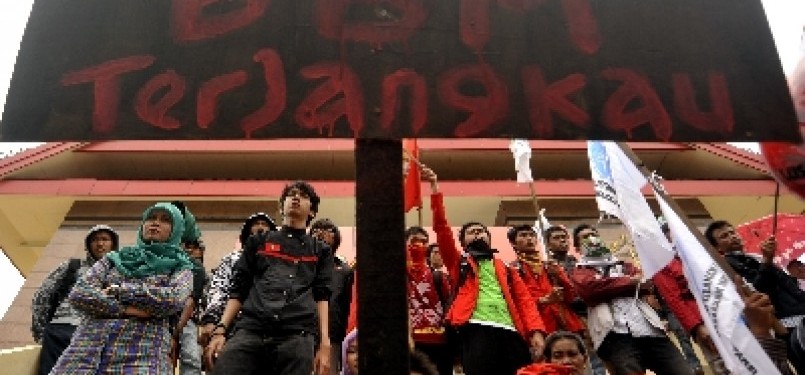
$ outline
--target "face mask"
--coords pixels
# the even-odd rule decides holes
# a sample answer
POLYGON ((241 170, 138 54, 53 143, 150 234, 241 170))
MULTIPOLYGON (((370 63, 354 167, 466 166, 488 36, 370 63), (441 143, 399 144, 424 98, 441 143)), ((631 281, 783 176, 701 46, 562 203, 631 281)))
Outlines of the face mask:
POLYGON ((425 264, 426 247, 424 245, 416 243, 417 244, 411 244, 407 246, 407 250, 410 261, 415 264, 425 264))

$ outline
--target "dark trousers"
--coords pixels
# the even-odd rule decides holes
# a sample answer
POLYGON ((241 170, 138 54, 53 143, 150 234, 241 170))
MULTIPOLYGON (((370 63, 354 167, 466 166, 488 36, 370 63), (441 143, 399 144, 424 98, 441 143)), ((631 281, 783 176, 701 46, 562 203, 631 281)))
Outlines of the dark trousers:
POLYGON ((69 324, 48 324, 45 328, 42 340, 42 346, 39 359, 39 367, 38 374, 43 375, 47 375, 55 365, 62 353, 69 345, 72 337, 77 327, 69 324))
POLYGON ((459 329, 462 361, 463 368, 466 375, 514 375, 518 369, 531 363, 531 353, 526 342, 518 332, 501 328, 470 323, 463 326, 459 329))
POLYGON ((314 335, 308 332, 297 332, 279 335, 269 335, 241 329, 236 331, 232 337, 227 341, 211 372, 212 375, 242 375, 261 374, 284 375, 309 375, 313 372, 314 350, 314 335))
POLYGON ((429 358, 437 368, 439 375, 453 375, 453 352, 447 344, 424 344, 418 343, 414 346, 429 358))
POLYGON ((650 369, 658 375, 692 375, 692 370, 676 347, 667 336, 659 337, 634 337, 628 334, 622 334, 610 332, 599 347, 597 353, 602 360, 606 361, 615 375, 623 375, 644 374, 646 369, 650 369))

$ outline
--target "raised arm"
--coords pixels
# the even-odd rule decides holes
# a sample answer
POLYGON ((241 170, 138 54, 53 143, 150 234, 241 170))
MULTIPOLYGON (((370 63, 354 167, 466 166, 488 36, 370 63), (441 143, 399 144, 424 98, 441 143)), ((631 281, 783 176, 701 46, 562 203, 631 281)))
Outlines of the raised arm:
POLYGON ((431 169, 421 165, 423 177, 430 182, 432 194, 431 195, 431 208, 433 217, 432 220, 433 229, 436 233, 439 250, 449 274, 455 278, 459 273, 459 266, 461 253, 456 244, 451 228, 447 221, 442 194, 438 190, 437 176, 431 169))

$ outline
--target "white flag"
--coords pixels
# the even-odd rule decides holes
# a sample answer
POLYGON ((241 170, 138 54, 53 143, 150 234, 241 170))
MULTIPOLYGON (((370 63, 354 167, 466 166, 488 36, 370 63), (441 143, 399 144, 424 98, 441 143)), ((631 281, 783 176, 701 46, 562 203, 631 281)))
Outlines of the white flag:
POLYGON ((640 261, 644 279, 650 278, 668 264, 674 257, 673 249, 663 233, 641 190, 647 180, 634 164, 614 142, 588 141, 591 169, 596 185, 596 200, 599 198, 599 187, 608 195, 600 199, 606 202, 603 206, 599 203, 599 209, 619 218, 629 231, 640 261))
POLYGON ((510 143, 509 148, 513 154, 515 166, 514 167, 517 174, 517 183, 528 183, 533 182, 532 172, 530 167, 531 149, 528 140, 518 139, 513 139, 510 143))
POLYGON ((766 375, 781 374, 743 322, 741 316, 744 306, 743 302, 729 277, 717 264, 689 229, 661 197, 657 196, 663 215, 667 220, 674 244, 682 261, 690 289, 696 300, 706 327, 711 333, 711 337, 727 367, 732 374, 741 375, 745 374, 766 375))

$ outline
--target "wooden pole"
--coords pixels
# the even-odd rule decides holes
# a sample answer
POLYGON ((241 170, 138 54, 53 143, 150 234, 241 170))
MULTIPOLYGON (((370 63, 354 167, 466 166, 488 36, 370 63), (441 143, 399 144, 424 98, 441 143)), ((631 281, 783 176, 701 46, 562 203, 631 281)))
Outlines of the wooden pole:
POLYGON ((404 244, 404 227, 402 165, 401 140, 357 139, 355 151, 356 169, 356 198, 358 313, 359 373, 364 374, 409 375, 408 318, 408 308, 406 290, 406 256, 404 244))
POLYGON ((773 210, 773 222, 772 235, 776 237, 777 233, 778 215, 778 207, 780 192, 780 183, 776 181, 776 186, 775 190, 773 210))

